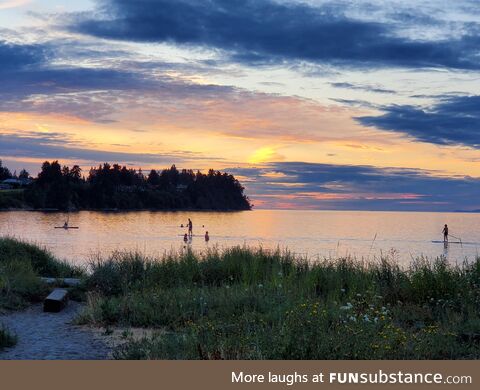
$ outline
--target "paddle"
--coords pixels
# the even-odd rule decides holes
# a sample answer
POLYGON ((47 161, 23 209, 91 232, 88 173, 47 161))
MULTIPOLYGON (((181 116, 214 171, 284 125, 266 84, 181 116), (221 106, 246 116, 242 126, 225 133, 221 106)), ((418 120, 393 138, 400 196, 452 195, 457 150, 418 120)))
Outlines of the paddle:
POLYGON ((453 235, 449 234, 449 236, 454 237, 452 238, 457 239, 460 243, 463 248, 463 244, 461 238, 457 237, 453 235))

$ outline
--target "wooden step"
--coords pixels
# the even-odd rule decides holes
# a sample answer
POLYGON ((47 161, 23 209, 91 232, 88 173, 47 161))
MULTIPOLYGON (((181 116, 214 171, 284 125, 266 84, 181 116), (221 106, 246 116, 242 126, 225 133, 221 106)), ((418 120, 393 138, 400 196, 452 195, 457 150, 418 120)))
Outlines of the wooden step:
POLYGON ((44 312, 59 312, 65 308, 68 303, 68 291, 65 289, 55 289, 48 295, 44 302, 44 312))

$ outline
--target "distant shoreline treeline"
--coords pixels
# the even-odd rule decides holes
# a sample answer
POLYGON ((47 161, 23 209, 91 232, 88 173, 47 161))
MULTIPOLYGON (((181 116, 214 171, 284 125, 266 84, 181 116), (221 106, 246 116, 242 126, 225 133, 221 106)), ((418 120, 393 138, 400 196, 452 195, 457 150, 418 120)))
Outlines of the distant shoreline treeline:
MULTIPOLYGON (((183 210, 187 209, 206 210, 250 210, 252 206, 248 198, 244 193, 244 188, 233 175, 210 169, 206 174, 185 169, 180 171, 175 166, 161 171, 151 170, 146 176, 142 171, 115 164, 106 163, 90 170, 87 175, 83 175, 81 169, 77 164, 72 167, 63 166, 57 161, 50 162, 46 161, 42 165, 40 173, 26 184, 23 192, 13 193, 8 197, 0 198, 0 208, 58 209, 63 210, 109 209, 130 210, 142 209, 163 210, 183 210)), ((21 178, 10 173, 0 162, 0 181, 11 178, 21 178)), ((29 177, 28 173, 22 171, 22 178, 29 177)))

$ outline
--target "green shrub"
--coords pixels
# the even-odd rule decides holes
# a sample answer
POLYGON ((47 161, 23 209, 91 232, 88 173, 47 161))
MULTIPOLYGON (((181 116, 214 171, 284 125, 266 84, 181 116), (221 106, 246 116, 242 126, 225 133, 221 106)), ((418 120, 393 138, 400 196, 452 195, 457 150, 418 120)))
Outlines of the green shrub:
POLYGON ((17 342, 17 337, 9 332, 9 330, 2 326, 0 326, 0 350, 10 347, 14 346, 17 342))

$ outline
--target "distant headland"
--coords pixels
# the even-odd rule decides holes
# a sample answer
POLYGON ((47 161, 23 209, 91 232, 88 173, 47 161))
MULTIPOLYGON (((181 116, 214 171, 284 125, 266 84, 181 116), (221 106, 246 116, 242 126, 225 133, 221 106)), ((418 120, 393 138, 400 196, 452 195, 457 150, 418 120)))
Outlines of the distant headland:
POLYGON ((37 177, 31 177, 27 171, 23 170, 17 175, 4 166, 0 159, 0 209, 65 210, 214 210, 222 211, 229 210, 250 210, 252 206, 240 182, 231 174, 210 169, 207 174, 186 169, 178 170, 175 165, 161 171, 151 170, 148 174, 144 174, 141 169, 136 170, 122 165, 105 163, 89 170, 88 174, 84 175, 79 165, 70 166, 62 166, 58 161, 44 162, 37 177))

